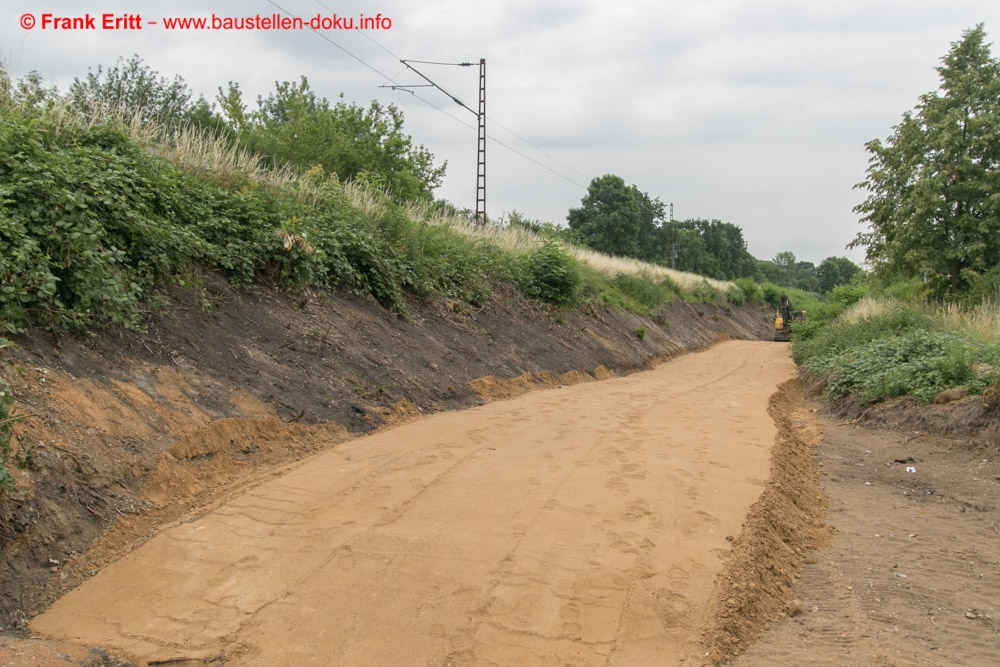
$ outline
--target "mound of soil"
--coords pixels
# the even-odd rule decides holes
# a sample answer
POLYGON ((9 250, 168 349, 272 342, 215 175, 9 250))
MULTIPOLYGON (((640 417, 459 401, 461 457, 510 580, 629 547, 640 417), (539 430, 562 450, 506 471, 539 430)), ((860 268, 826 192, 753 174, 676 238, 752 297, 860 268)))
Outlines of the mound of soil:
POLYGON ((821 474, 820 484, 829 501, 827 520, 837 531, 831 542, 809 555, 792 594, 799 599, 798 612, 773 626, 732 665, 751 667, 792 664, 820 667, 867 666, 908 667, 914 665, 992 665, 1000 648, 1000 443, 1000 416, 984 409, 981 398, 972 396, 943 405, 920 405, 906 398, 869 407, 844 402, 825 414, 825 431, 816 448, 816 462, 821 474))
POLYGON ((97 337, 52 339, 37 330, 15 340, 20 349, 6 353, 4 374, 26 419, 18 431, 27 469, 15 469, 16 489, 0 503, 0 630, 25 631, 27 619, 53 599, 156 533, 159 526, 227 497, 264 474, 277 474, 284 466, 357 435, 428 413, 471 406, 540 385, 569 384, 624 374, 727 338, 769 339, 770 310, 757 305, 729 309, 677 301, 656 321, 602 307, 552 313, 500 286, 485 307, 471 312, 445 300, 409 303, 410 318, 404 320, 370 302, 341 295, 306 294, 296 298, 263 289, 253 292, 235 290, 219 276, 208 274, 197 289, 172 289, 170 308, 156 317, 145 333, 111 330, 97 337))
POLYGON ((799 379, 787 381, 771 398, 768 411, 777 426, 778 432, 771 454, 771 471, 768 483, 760 498, 751 508, 740 535, 736 537, 723 573, 717 580, 707 617, 708 621, 703 640, 707 655, 713 664, 733 657, 745 651, 775 620, 798 613, 793 591, 803 565, 809 561, 807 554, 830 541, 832 532, 823 522, 827 499, 819 485, 818 475, 812 460, 822 433, 814 417, 801 413, 802 393, 799 379))

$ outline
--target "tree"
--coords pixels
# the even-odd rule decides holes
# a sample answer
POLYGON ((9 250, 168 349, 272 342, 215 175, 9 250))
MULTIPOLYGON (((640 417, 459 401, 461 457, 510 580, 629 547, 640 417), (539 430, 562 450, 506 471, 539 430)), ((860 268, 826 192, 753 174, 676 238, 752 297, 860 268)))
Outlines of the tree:
POLYGON ((403 115, 394 105, 384 107, 375 100, 367 109, 340 100, 334 106, 311 89, 305 76, 298 82, 276 82, 274 92, 257 100, 257 111, 248 111, 238 85, 231 82, 226 91, 219 89, 218 101, 224 113, 246 148, 263 156, 276 165, 290 164, 304 170, 320 165, 326 172, 335 174, 342 180, 362 180, 389 191, 392 196, 400 200, 430 199, 443 178, 446 166, 435 167, 433 155, 422 146, 414 146, 411 137, 403 133, 403 115))
POLYGON ((634 257, 638 256, 641 221, 641 207, 636 198, 634 189, 627 186, 622 178, 609 174, 592 180, 579 208, 570 209, 568 216, 569 226, 581 243, 597 251, 615 255, 634 257))
POLYGON ((864 246, 873 271, 886 277, 909 276, 927 272, 937 293, 959 294, 980 276, 1000 263, 1000 165, 1000 62, 991 57, 982 24, 963 33, 936 69, 941 79, 939 90, 925 94, 913 112, 907 112, 884 144, 878 138, 865 144, 870 156, 866 179, 857 186, 868 191, 867 199, 855 209, 871 230, 859 234, 849 247, 864 246))
POLYGON ((819 292, 819 283, 816 266, 812 262, 804 261, 797 261, 792 286, 803 291, 814 292, 819 292))
MULTIPOLYGON (((715 277, 718 272, 718 262, 707 250, 705 238, 698 228, 697 221, 686 220, 674 223, 674 241, 678 248, 678 254, 675 264, 677 270, 693 273, 710 277, 715 277)), ((669 266, 670 262, 668 254, 664 263, 669 266)), ((669 229, 664 233, 669 237, 669 229)))
POLYGON ((782 270, 782 280, 781 284, 787 287, 792 286, 795 273, 797 266, 797 260, 794 253, 790 251, 784 251, 776 254, 772 262, 782 270))
POLYGON ((171 81, 143 63, 141 56, 135 55, 127 61, 120 57, 113 66, 106 69, 100 64, 95 71, 90 71, 84 79, 75 78, 69 89, 68 97, 70 104, 79 110, 96 117, 118 113, 128 116, 138 113, 142 122, 174 127, 189 123, 191 114, 198 104, 191 101, 192 93, 182 78, 176 75, 171 81))
POLYGON ((665 215, 665 205, 659 198, 651 199, 649 195, 633 185, 630 188, 633 196, 639 206, 639 227, 636 240, 638 247, 637 258, 650 262, 655 262, 666 255, 666 242, 660 233, 665 215))
MULTIPOLYGON (((679 247, 677 269, 687 271, 722 280, 730 280, 753 275, 756 261, 749 253, 740 228, 736 225, 715 220, 693 219, 675 223, 675 241, 679 247)), ((666 255, 664 263, 669 263, 669 255, 666 255)), ((664 231, 669 236, 669 230, 664 231)))
POLYGON ((838 286, 850 283, 856 274, 863 271, 859 266, 846 257, 828 257, 822 261, 816 271, 820 292, 826 293, 838 286))

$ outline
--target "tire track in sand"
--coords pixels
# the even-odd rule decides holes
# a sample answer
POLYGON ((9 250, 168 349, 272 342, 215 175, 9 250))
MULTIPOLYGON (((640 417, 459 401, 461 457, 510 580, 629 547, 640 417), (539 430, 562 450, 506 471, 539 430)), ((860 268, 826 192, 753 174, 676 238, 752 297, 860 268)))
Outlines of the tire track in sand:
POLYGON ((192 521, 175 525, 64 597, 32 623, 34 633, 99 646, 140 662, 221 657, 240 665, 551 665, 667 665, 697 661, 699 632, 714 579, 750 505, 759 497, 776 429, 767 413, 768 396, 795 372, 785 345, 732 341, 631 376, 537 392, 459 413, 441 414, 338 446, 192 521))

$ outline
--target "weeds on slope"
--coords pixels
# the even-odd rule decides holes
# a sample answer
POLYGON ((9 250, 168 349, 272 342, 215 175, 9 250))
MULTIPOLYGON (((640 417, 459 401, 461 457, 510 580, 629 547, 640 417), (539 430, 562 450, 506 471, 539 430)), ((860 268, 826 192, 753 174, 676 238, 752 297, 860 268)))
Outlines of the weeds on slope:
POLYGON ((884 298, 863 297, 843 308, 830 319, 799 330, 799 336, 792 345, 795 360, 814 373, 829 379, 828 392, 834 399, 854 394, 869 402, 876 402, 890 397, 908 395, 922 402, 930 402, 938 392, 963 385, 971 394, 981 394, 1000 381, 1000 316, 994 304, 984 304, 968 312, 953 306, 942 306, 884 298))
POLYGON ((346 290, 372 299, 405 317, 407 293, 423 299, 441 296, 482 305, 496 282, 511 283, 527 295, 562 308, 597 300, 649 314, 675 297, 719 303, 741 303, 747 295, 734 286, 631 261, 604 257, 521 228, 482 226, 427 205, 404 206, 362 182, 344 184, 316 169, 303 174, 262 168, 255 157, 212 135, 183 128, 161 128, 138 122, 139 115, 93 112, 85 116, 60 103, 40 106, 0 95, 0 321, 9 334, 37 324, 54 331, 84 331, 110 323, 139 328, 162 301, 163 285, 195 283, 198 270, 217 269, 239 286, 268 285, 293 291, 311 287, 346 290))

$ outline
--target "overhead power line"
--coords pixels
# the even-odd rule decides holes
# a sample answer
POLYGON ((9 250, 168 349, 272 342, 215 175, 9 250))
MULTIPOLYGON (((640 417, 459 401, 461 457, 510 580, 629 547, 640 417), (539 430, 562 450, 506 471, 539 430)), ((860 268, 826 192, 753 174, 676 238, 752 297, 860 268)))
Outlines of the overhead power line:
MULTIPOLYGON (((476 130, 476 127, 421 96, 396 80, 399 75, 389 76, 316 29, 310 28, 315 34, 391 84, 389 87, 409 92, 415 98, 458 123, 472 130, 476 130)), ((587 186, 560 172, 491 135, 490 140, 509 151, 579 188, 586 190, 587 186)), ((492 117, 487 115, 488 120, 505 130, 535 150, 562 166, 585 178, 586 176, 571 166, 560 160, 511 130, 492 117)), ((401 62, 404 60, 363 31, 356 31, 381 49, 401 62)), ((266 1, 286 15, 294 19, 299 17, 272 0, 266 1)), ((331 8, 319 0, 313 0, 327 11, 334 12, 331 8)), ((467 106, 445 91, 454 100, 470 111, 467 106)), ((433 61, 413 61, 414 63, 439 64, 433 61)), ((462 65, 465 63, 449 63, 455 65, 462 65)))
MULTIPOLYGON (((486 115, 488 120, 506 131, 533 149, 560 165, 570 170, 585 179, 586 175, 542 149, 504 125, 492 116, 486 115)), ((507 144, 494 136, 490 136, 491 140, 502 147, 572 184, 586 190, 586 186, 544 164, 507 144)), ((433 61, 424 61, 412 60, 406 61, 395 53, 363 31, 359 31, 363 37, 392 57, 412 69, 407 63, 462 66, 471 66, 475 63, 448 63, 433 61)), ((411 90, 406 89, 414 86, 401 86, 394 78, 378 73, 393 85, 386 86, 395 90, 404 90, 423 102, 470 129, 476 128, 421 97, 411 90)), ((313 0, 316 4, 332 13, 332 9, 320 0, 313 0)), ((470 111, 472 110, 449 93, 441 89, 444 93, 470 111)))

